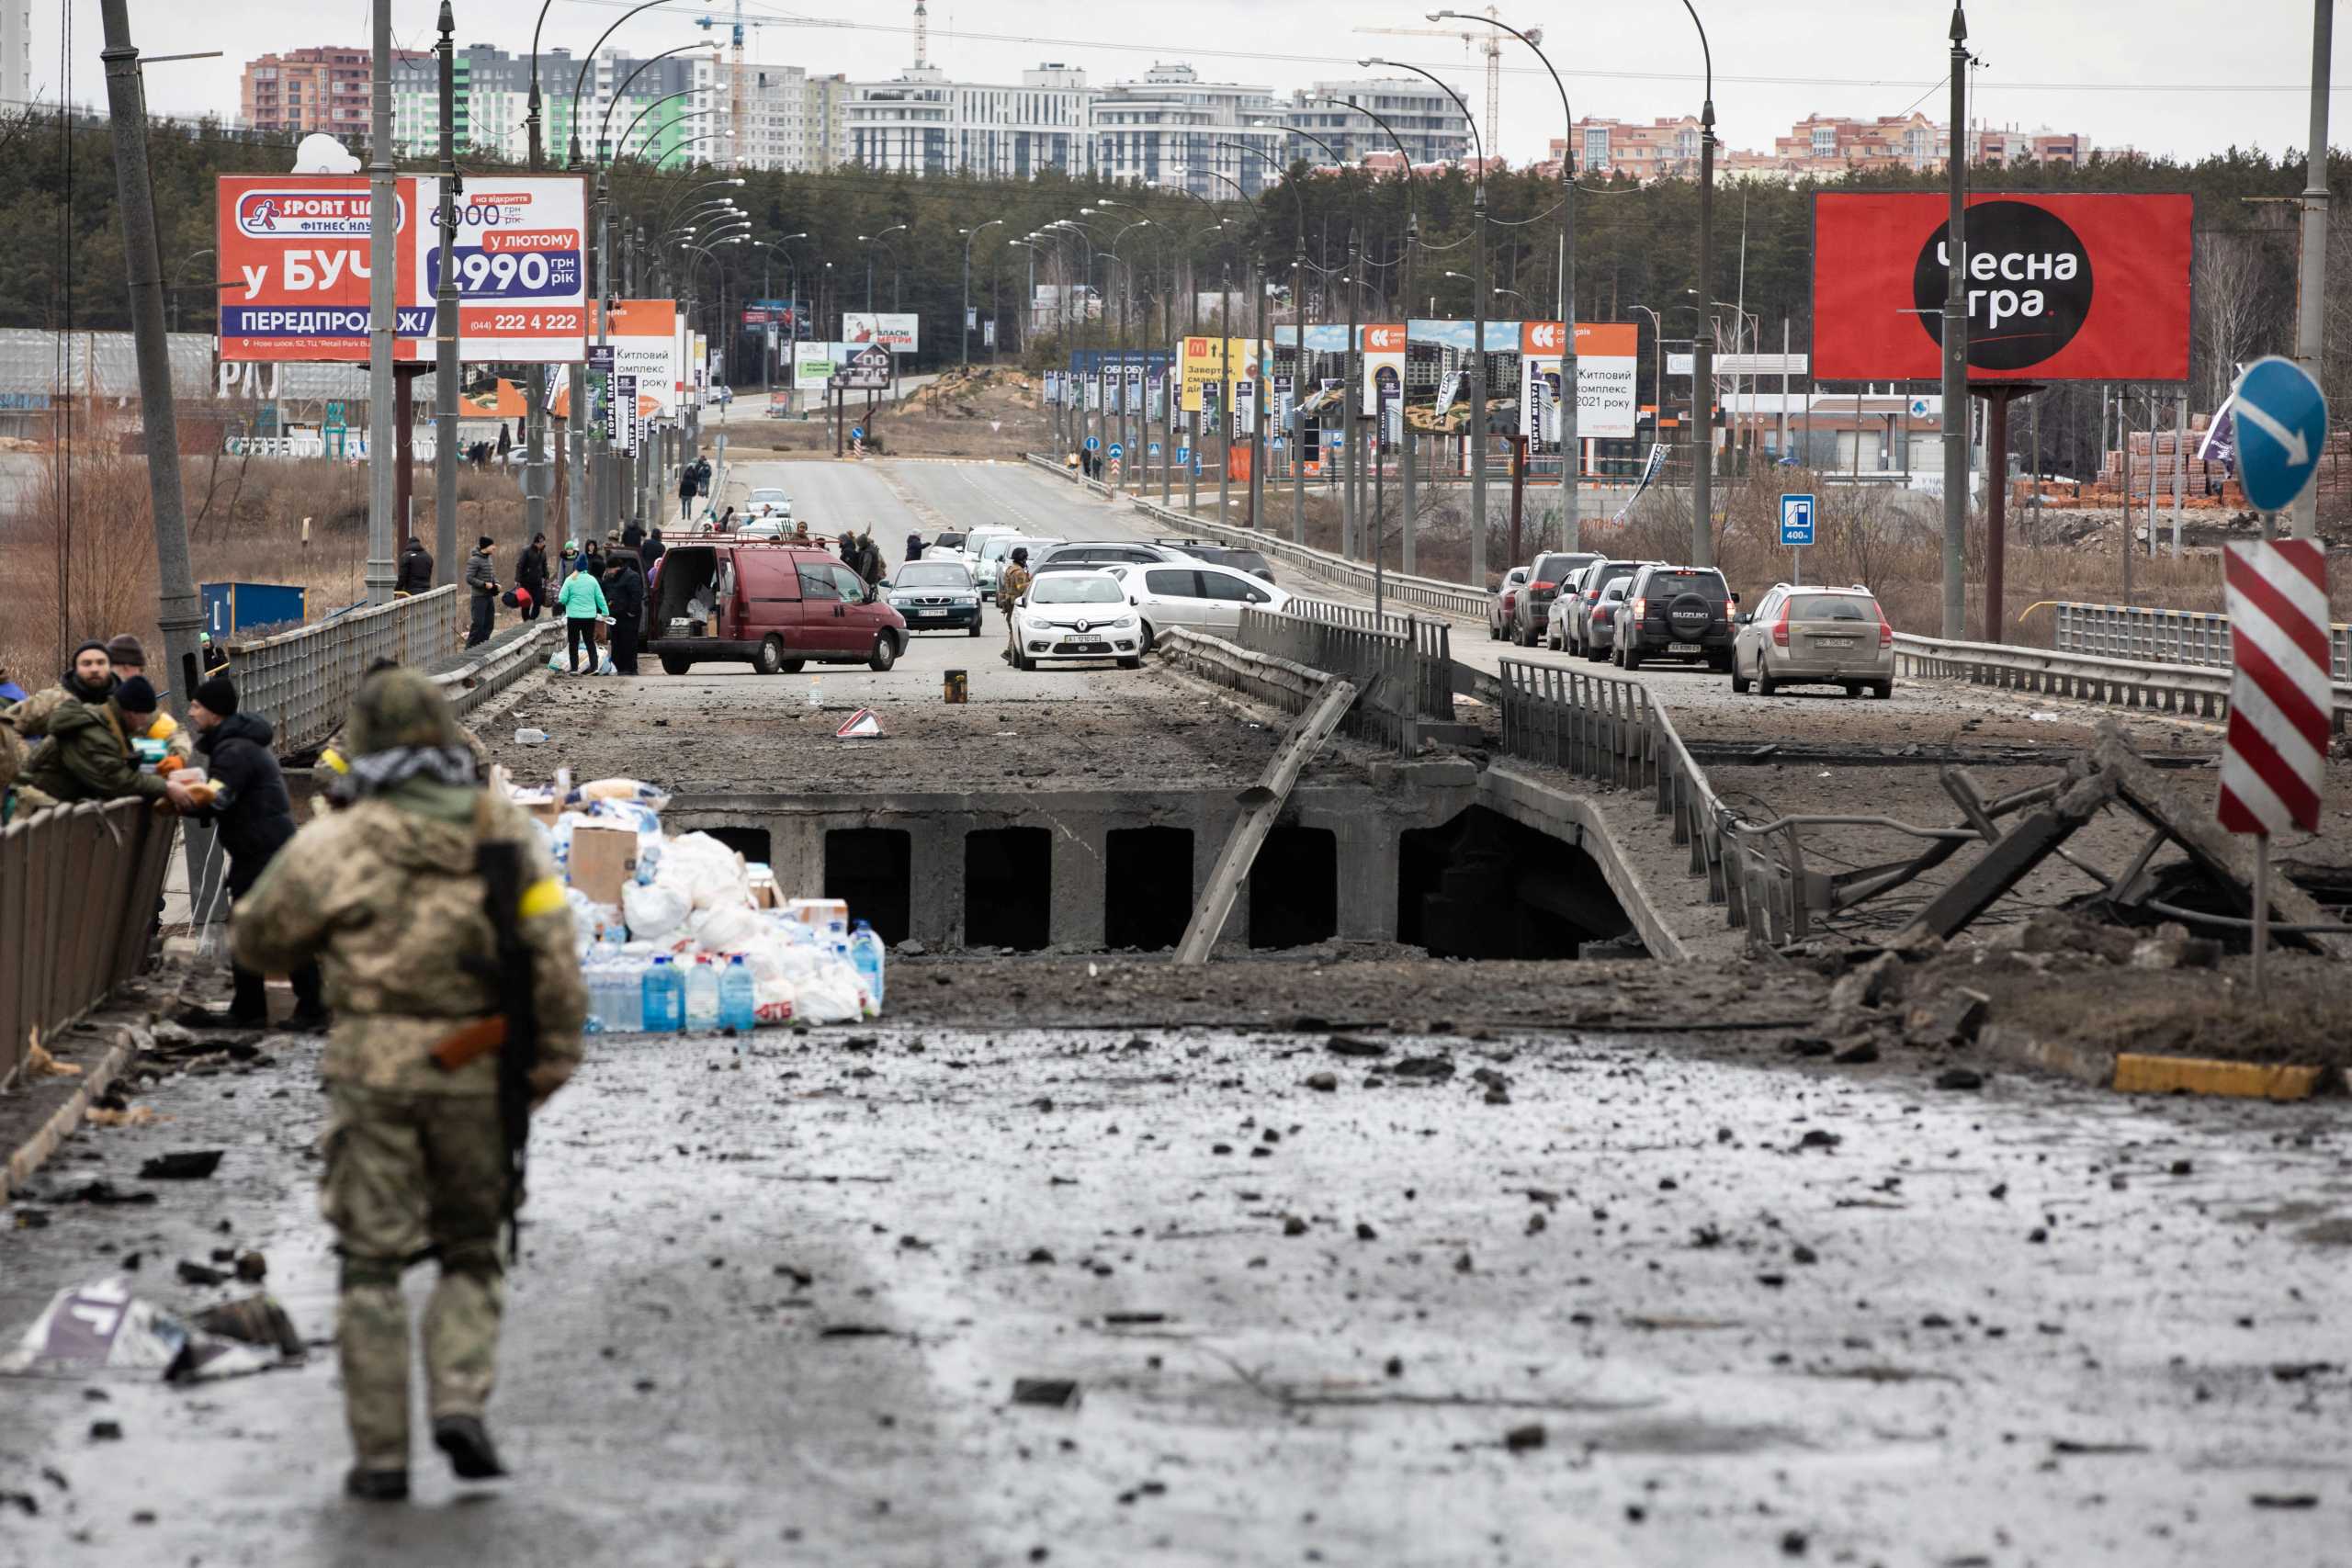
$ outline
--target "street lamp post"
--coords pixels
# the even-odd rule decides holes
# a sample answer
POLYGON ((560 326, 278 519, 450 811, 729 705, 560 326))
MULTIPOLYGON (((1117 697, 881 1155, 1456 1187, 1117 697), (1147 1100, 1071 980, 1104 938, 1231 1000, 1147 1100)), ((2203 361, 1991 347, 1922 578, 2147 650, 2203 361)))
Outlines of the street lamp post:
MULTIPOLYGON (((1713 317, 1702 309, 1693 348, 1693 534, 1691 561, 1698 568, 1713 565, 1713 503, 1714 402, 1713 375, 1715 332, 1713 317)), ((1713 232, 1713 188, 1714 108, 1712 94, 1712 55, 1707 35, 1690 0, 1682 0, 1701 37, 1706 76, 1700 135, 1701 174, 1700 181, 1699 288, 1704 290, 1712 287, 1713 232)))
MULTIPOLYGON (((1941 636, 1955 641, 1965 637, 1964 552, 1968 508, 1969 443, 1967 273, 1965 237, 1967 30, 1963 6, 1955 1, 1950 28, 1951 125, 1949 154, 1948 277, 1941 333, 1941 416, 1943 464, 1943 579, 1941 636)), ((2126 560, 2132 549, 2127 491, 2124 539, 2126 560)), ((1988 604, 1988 622, 1997 625, 1997 607, 1988 604)))
POLYGON ((1477 159, 1477 173, 1474 187, 1473 284, 1473 341, 1469 362, 1472 519, 1470 581, 1483 590, 1487 574, 1487 520, 1486 502, 1487 447, 1485 310, 1486 223, 1485 154, 1477 126, 1461 96, 1436 75, 1418 66, 1374 58, 1359 62, 1361 66, 1402 68, 1428 79, 1453 99, 1470 129, 1477 159))
POLYGON ((964 369, 968 372, 970 366, 970 342, 972 323, 970 296, 970 273, 972 246, 978 234, 989 227, 1002 225, 1002 219, 990 219, 973 228, 959 231, 965 237, 962 285, 962 333, 963 344, 962 362, 964 369))
MULTIPOLYGON (((1118 248, 1126 234, 1138 228, 1160 227, 1148 219, 1140 219, 1123 227, 1112 241, 1108 250, 1115 266, 1125 268, 1119 287, 1119 311, 1118 342, 1122 358, 1118 378, 1119 428, 1122 455, 1122 484, 1129 472, 1140 473, 1141 467, 1132 437, 1130 403, 1127 394, 1127 325, 1128 303, 1133 291, 1132 266, 1120 256, 1118 248)), ((1144 364, 1148 368, 1148 351, 1144 364)))
MULTIPOLYGON (((1418 436, 1407 417, 1411 353, 1409 325, 1414 283, 1414 261, 1419 243, 1417 186, 1414 181, 1411 152, 1396 129, 1378 111, 1361 104, 1348 105, 1345 100, 1328 96, 1322 101, 1351 107, 1374 120, 1396 147, 1408 189, 1408 211, 1405 238, 1400 285, 1406 327, 1405 368, 1400 374, 1398 389, 1400 464, 1403 491, 1403 515, 1401 521, 1401 570, 1410 575, 1417 567, 1416 536, 1417 504, 1415 450, 1418 436)), ((1385 548, 1385 544, 1376 542, 1376 549, 1385 548)))
POLYGON ((1519 39, 1535 53, 1552 77, 1560 98, 1565 121, 1561 171, 1561 231, 1558 243, 1556 308, 1562 326, 1561 447, 1564 460, 1563 482, 1567 523, 1566 547, 1573 550, 1580 545, 1580 488, 1582 463, 1579 429, 1578 352, 1577 343, 1575 129, 1573 115, 1564 84, 1541 46, 1542 29, 1525 33, 1487 15, 1447 9, 1430 14, 1430 20, 1453 19, 1482 21, 1519 39))

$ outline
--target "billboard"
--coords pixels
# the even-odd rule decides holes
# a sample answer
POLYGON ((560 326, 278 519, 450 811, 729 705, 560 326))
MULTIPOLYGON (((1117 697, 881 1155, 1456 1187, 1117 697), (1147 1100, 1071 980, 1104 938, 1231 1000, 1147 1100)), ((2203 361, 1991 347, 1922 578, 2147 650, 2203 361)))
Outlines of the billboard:
MULTIPOLYGON (((1984 193, 1970 197, 1965 237, 1971 379, 2182 381, 2188 377, 2193 199, 2188 195, 2074 195, 1984 193)), ((1941 318, 1949 273, 1945 231, 1949 199, 1936 193, 1822 193, 1815 196, 1813 374, 1826 379, 1930 378, 1941 372, 1941 318)))
POLYGON ((899 354, 915 354, 919 345, 919 317, 914 313, 894 313, 844 312, 842 319, 842 340, 854 346, 877 342, 899 354))
POLYGON ((804 341, 795 345, 792 384, 797 390, 824 392, 836 365, 840 345, 829 343, 804 341))
MULTIPOLYGON (((1187 336, 1182 341, 1182 412, 1203 412, 1202 388, 1217 384, 1221 377, 1229 381, 1250 379, 1257 376, 1254 343, 1252 339, 1187 336)), ((1231 406, 1231 399, 1224 399, 1221 406, 1231 406)))
MULTIPOLYGON (((364 175, 223 175, 216 183, 216 233, 221 278, 220 357, 223 360, 363 361, 368 356, 370 199, 364 175)), ((581 357, 586 318, 583 186, 577 175, 481 179, 461 196, 455 256, 459 292, 459 355, 468 362, 561 362, 581 357)), ((395 179, 398 320, 393 356, 405 363, 432 360, 435 295, 442 267, 435 213, 440 182, 427 175, 395 179)))
MULTIPOLYGON (((674 345, 675 302, 665 299, 625 299, 615 301, 608 335, 615 376, 632 375, 641 405, 656 417, 676 413, 678 406, 675 388, 677 376, 672 358, 674 345)), ((590 307, 590 339, 596 337, 602 307, 593 300, 590 307)))
MULTIPOLYGON (((1639 339, 1636 322, 1579 322, 1577 326, 1578 438, 1630 439, 1634 434, 1639 339)), ((1563 328, 1558 321, 1519 322, 1521 365, 1520 432, 1545 442, 1558 442, 1561 432, 1557 403, 1561 389, 1563 328)))

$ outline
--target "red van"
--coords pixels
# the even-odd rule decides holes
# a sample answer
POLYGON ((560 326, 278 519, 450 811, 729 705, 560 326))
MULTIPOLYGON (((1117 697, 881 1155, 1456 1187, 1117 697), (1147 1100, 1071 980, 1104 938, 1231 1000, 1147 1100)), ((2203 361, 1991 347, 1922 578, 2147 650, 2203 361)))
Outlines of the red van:
POLYGON ((647 647, 669 674, 684 674, 697 661, 748 662, 763 673, 796 673, 807 663, 865 663, 876 671, 888 671, 906 648, 909 635, 904 619, 840 559, 818 548, 721 536, 671 545, 661 560, 647 647))

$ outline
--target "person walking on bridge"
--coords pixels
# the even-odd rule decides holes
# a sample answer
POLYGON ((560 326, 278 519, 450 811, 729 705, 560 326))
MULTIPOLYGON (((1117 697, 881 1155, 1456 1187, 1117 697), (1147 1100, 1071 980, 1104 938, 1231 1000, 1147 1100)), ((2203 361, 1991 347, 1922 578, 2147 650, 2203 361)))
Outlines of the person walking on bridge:
POLYGON ((583 645, 587 655, 586 675, 596 674, 600 660, 596 633, 600 619, 611 613, 597 571, 584 564, 567 577, 558 592, 557 603, 562 607, 566 620, 568 661, 572 674, 582 673, 579 660, 583 645))
POLYGON ((494 627, 495 610, 501 590, 492 565, 493 540, 489 535, 479 536, 477 547, 468 559, 464 577, 471 598, 471 624, 467 644, 470 648, 490 639, 494 627))
POLYGON ((417 536, 410 536, 399 564, 395 586, 396 594, 417 595, 429 592, 433 586, 435 561, 417 536))
POLYGON ((236 964, 263 974, 319 963, 335 1017, 320 1066, 329 1098, 321 1202, 341 1256, 336 1339, 354 1461, 345 1490, 366 1502, 406 1499, 411 1455, 411 1325, 401 1280, 410 1264, 431 1257, 439 1272, 423 1319, 424 1381, 433 1439, 463 1482, 507 1473, 483 1420, 493 1386, 505 1294, 500 1231, 522 1201, 521 1159, 530 1112, 567 1081, 580 1062, 586 1001, 565 893, 537 829, 519 809, 481 786, 447 703, 426 676, 393 666, 363 679, 348 723, 350 805, 307 825, 274 858, 235 911, 231 944, 236 964))

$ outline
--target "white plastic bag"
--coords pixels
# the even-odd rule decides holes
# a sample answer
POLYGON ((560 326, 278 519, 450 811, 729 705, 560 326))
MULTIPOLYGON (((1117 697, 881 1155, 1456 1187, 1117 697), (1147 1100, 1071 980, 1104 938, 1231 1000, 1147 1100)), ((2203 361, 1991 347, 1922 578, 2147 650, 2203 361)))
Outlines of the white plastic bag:
POLYGON ((754 910, 744 906, 712 908, 696 908, 687 922, 700 950, 709 953, 748 953, 755 942, 771 940, 754 910))
POLYGON ((567 799, 567 804, 597 800, 627 800, 646 806, 657 812, 666 807, 671 797, 669 793, 657 786, 636 780, 624 778, 605 778, 579 785, 567 799))
POLYGON ((704 833, 690 833, 669 841, 664 849, 662 881, 675 880, 690 890, 696 908, 752 908, 750 886, 740 856, 722 842, 704 833))
POLYGON ((630 884, 623 888, 624 914, 632 941, 666 944, 680 935, 693 907, 691 894, 674 883, 662 881, 650 884, 630 884))

